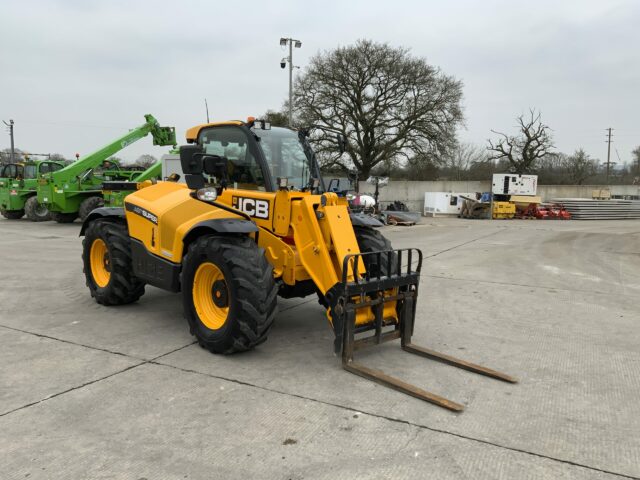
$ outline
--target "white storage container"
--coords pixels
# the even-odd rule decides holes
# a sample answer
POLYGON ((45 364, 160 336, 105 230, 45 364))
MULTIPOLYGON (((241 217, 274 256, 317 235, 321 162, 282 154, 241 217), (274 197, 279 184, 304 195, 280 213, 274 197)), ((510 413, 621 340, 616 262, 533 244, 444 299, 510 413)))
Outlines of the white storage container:
POLYGON ((446 215, 455 215, 459 214, 464 200, 461 196, 465 196, 469 198, 475 199, 476 194, 474 193, 437 192, 425 192, 423 215, 425 216, 446 215))

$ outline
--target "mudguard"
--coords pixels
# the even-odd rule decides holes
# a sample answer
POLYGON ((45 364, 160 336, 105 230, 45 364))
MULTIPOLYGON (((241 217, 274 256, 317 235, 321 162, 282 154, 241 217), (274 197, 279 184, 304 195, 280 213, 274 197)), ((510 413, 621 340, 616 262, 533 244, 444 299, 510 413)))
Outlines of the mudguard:
POLYGON ((221 233, 225 234, 232 233, 250 234, 258 232, 259 230, 256 224, 247 220, 239 218, 222 218, 220 219, 212 219, 203 221, 192 226, 185 236, 183 240, 185 247, 190 244, 192 240, 204 234, 221 233))
POLYGON ((113 220, 120 219, 125 220, 125 213, 124 208, 120 207, 100 207, 92 211, 83 222, 79 235, 79 236, 83 236, 88 225, 94 220, 98 218, 102 218, 109 217, 115 219, 113 220))
POLYGON ((382 227, 384 224, 372 216, 361 213, 351 213, 350 218, 353 226, 359 226, 377 228, 382 227))

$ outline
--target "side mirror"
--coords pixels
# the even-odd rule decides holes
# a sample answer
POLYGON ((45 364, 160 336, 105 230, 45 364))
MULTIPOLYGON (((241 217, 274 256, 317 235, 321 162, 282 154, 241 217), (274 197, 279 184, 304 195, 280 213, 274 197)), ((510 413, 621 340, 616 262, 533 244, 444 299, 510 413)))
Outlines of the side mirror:
POLYGON ((202 155, 203 151, 202 147, 198 145, 185 145, 180 147, 180 158, 182 170, 185 175, 201 175, 203 171, 202 155))
POLYGON ((337 136, 337 141, 338 147, 340 154, 343 154, 346 150, 346 148, 347 144, 346 139, 343 135, 339 134, 337 136))
POLYGON ((213 176, 219 179, 226 180, 227 175, 228 161, 227 157, 223 157, 216 155, 204 155, 202 158, 204 172, 209 175, 213 176))

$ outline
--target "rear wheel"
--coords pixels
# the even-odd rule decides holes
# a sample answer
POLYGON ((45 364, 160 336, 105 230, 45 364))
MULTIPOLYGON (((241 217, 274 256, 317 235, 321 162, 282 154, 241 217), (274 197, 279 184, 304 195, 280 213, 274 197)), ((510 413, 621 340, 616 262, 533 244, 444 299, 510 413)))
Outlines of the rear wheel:
POLYGON ((58 223, 73 223, 78 216, 78 212, 67 213, 55 212, 51 212, 51 218, 58 223))
POLYGON ((6 218, 12 220, 19 219, 23 217, 25 212, 23 211, 25 210, 1 210, 0 213, 6 218))
POLYGON ((121 305, 135 302, 144 294, 145 284, 134 275, 131 250, 131 242, 126 225, 112 221, 97 219, 88 225, 83 242, 83 270, 91 295, 99 303, 103 305, 121 305))
POLYGON ((189 323, 191 333, 195 335, 200 345, 213 353, 227 354, 248 350, 265 341, 276 313, 277 286, 273 277, 273 269, 266 259, 264 251, 249 237, 207 235, 200 238, 193 243, 183 261, 182 288, 185 315, 189 323))
POLYGON ((100 207, 104 207, 104 201, 102 197, 98 196, 93 196, 87 198, 81 202, 79 209, 79 217, 83 222, 93 210, 100 207))
POLYGON ((25 210, 26 216, 30 221, 36 222, 47 221, 51 219, 50 213, 46 206, 38 202, 36 195, 28 198, 25 204, 25 210))

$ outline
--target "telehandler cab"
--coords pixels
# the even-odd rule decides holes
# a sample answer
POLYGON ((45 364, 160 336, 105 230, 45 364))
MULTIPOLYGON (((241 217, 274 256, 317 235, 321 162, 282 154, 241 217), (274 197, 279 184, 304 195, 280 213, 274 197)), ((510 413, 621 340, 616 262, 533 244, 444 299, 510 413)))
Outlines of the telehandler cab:
POLYGON ((91 294, 102 305, 121 305, 139 300, 147 284, 182 294, 185 318, 200 345, 212 352, 227 354, 250 349, 265 341, 276 314, 277 295, 287 298, 318 294, 335 335, 334 348, 346 370, 421 399, 458 412, 464 406, 352 361, 355 349, 399 338, 403 350, 508 382, 516 380, 498 372, 411 344, 422 261, 422 251, 413 248, 393 250, 388 240, 375 228, 382 225, 370 217, 350 213, 345 201, 325 188, 306 132, 274 127, 250 117, 247 122, 233 121, 196 126, 187 131, 187 145, 180 148, 180 159, 186 183, 159 182, 126 195, 124 208, 99 208, 90 213, 82 225, 84 274, 91 294))
POLYGON ((25 215, 30 221, 39 222, 49 220, 51 215, 46 206, 38 202, 37 195, 38 180, 41 176, 64 168, 64 162, 48 160, 28 160, 21 162, 7 164, 0 168, 0 212, 6 219, 20 219, 25 215))

